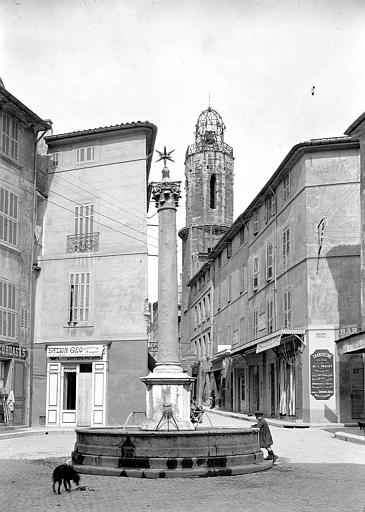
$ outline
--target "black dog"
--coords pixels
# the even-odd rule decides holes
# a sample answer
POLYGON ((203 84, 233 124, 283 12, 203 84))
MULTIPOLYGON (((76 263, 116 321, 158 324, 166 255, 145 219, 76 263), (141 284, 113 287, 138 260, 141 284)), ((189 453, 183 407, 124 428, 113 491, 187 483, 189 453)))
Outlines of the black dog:
POLYGON ((64 464, 56 467, 53 473, 53 483, 52 488, 55 493, 55 484, 58 483, 58 494, 61 494, 60 489, 62 482, 66 491, 70 492, 71 486, 71 480, 77 485, 79 485, 80 477, 77 472, 73 468, 73 467, 69 465, 64 464))

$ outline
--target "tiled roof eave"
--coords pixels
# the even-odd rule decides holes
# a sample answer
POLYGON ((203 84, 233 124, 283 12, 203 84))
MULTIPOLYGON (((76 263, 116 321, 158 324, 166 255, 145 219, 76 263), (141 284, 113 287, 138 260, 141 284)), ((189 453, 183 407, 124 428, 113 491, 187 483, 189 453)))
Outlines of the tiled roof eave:
POLYGON ((41 118, 25 105, 8 91, 4 88, 0 88, 0 104, 1 102, 1 95, 11 104, 21 111, 27 118, 33 122, 36 128, 46 130, 50 130, 51 126, 48 122, 41 118))
POLYGON ((110 133, 118 131, 139 128, 146 128, 150 130, 155 133, 157 132, 157 128, 154 124, 147 121, 143 122, 139 121, 137 122, 125 123, 103 127, 96 128, 58 134, 47 136, 45 139, 47 143, 50 143, 64 139, 74 138, 78 137, 82 137, 86 135, 96 135, 106 133, 110 133))

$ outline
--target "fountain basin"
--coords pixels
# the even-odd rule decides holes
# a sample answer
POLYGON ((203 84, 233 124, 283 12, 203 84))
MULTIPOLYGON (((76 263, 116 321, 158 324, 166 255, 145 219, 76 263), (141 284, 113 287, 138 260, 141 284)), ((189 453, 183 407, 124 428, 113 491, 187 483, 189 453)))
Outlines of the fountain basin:
POLYGON ((240 429, 224 428, 210 428, 191 431, 147 431, 119 428, 77 428, 76 432, 77 438, 72 456, 72 463, 77 472, 81 473, 146 478, 229 476, 266 470, 272 466, 272 461, 265 461, 259 445, 258 429, 244 428, 240 429))

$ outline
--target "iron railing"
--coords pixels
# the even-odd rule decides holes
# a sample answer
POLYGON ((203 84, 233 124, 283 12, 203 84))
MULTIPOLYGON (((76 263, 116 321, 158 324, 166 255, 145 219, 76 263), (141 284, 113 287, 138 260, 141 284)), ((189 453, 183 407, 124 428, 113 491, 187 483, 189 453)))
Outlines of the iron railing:
POLYGON ((79 234, 67 236, 67 240, 66 251, 68 253, 78 253, 95 252, 99 250, 99 232, 95 232, 93 233, 79 234))

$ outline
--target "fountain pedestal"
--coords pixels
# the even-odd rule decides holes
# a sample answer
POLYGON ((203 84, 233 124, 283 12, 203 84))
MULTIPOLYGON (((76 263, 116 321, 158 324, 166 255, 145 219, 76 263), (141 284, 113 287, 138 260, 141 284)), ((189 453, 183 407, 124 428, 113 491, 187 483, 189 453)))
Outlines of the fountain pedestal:
POLYGON ((190 388, 194 378, 190 377, 181 371, 170 372, 171 368, 167 368, 157 367, 157 371, 151 373, 146 377, 140 379, 145 383, 147 389, 146 402, 146 422, 141 426, 142 430, 192 430, 195 428, 190 420, 190 388))

